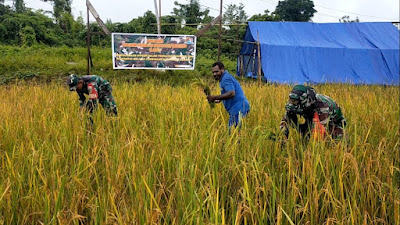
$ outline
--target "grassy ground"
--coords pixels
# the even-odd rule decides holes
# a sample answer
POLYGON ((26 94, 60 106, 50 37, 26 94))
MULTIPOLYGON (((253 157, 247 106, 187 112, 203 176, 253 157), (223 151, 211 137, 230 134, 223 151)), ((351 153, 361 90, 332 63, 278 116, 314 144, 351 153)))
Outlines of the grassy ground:
MULTIPOLYGON (((88 224, 314 224, 400 224, 399 88, 395 87, 336 85, 315 86, 317 91, 330 96, 339 103, 348 122, 346 143, 313 142, 303 145, 294 131, 284 146, 280 137, 276 142, 268 139, 269 132, 276 129, 284 112, 284 106, 290 86, 259 86, 247 82, 243 87, 252 108, 240 133, 227 134, 227 115, 222 104, 210 109, 201 90, 191 85, 170 86, 148 81, 140 83, 113 82, 114 95, 119 109, 119 118, 107 118, 101 108, 96 114, 94 132, 90 135, 85 128, 85 120, 78 110, 78 96, 56 82, 40 85, 16 84, 3 86, 0 90, 0 212, 0 224, 78 224, 80 220, 88 224)), ((214 87, 213 93, 220 91, 214 87)))
MULTIPOLYGON (((51 81, 65 84, 65 77, 72 73, 79 75, 83 75, 87 74, 87 48, 53 47, 44 46, 24 47, 6 46, 0 45, 0 85, 14 82, 16 80, 35 80, 41 82, 49 82, 51 81)), ((149 80, 158 82, 163 84, 176 85, 188 84, 194 78, 207 76, 211 77, 211 66, 214 60, 208 57, 197 56, 196 61, 196 70, 192 71, 171 71, 161 72, 153 70, 113 70, 111 48, 92 47, 91 50, 93 65, 90 69, 90 74, 95 74, 106 78, 111 81, 118 80, 118 81, 141 82, 149 80)), ((220 58, 225 64, 226 68, 233 73, 236 71, 236 63, 223 56, 220 58)))

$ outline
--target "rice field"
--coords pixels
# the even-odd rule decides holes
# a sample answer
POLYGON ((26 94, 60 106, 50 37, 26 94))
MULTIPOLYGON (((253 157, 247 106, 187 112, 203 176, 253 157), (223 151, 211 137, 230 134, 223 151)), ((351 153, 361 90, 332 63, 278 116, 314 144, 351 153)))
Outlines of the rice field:
MULTIPOLYGON (((294 130, 284 145, 281 135, 274 141, 269 138, 270 133, 277 131, 290 88, 284 85, 259 85, 247 82, 242 86, 252 107, 239 133, 236 129, 230 135, 227 128, 228 116, 221 103, 211 110, 201 89, 192 85, 173 87, 152 82, 132 83, 114 82, 112 86, 119 113, 118 118, 108 118, 101 106, 95 114, 93 132, 88 132, 86 119, 78 109, 78 96, 60 84, 54 83, 39 85, 21 83, 1 86, 0 94, 0 224, 328 224, 400 224, 399 87, 335 85, 314 86, 317 92, 331 96, 341 107, 348 124, 345 130, 349 139, 333 143, 326 141, 303 144, 294 130)), ((215 84, 211 91, 216 94, 220 91, 215 84)))

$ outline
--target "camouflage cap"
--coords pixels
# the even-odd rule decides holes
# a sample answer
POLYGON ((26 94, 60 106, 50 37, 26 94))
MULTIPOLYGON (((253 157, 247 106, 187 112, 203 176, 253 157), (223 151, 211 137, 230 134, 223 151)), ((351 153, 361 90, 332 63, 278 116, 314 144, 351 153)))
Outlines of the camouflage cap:
POLYGON ((68 77, 67 82, 68 87, 69 85, 69 90, 71 91, 75 91, 77 87, 77 85, 79 81, 79 77, 74 74, 72 74, 68 77))
POLYGON ((306 110, 310 108, 315 102, 316 98, 316 94, 315 90, 311 87, 302 85, 296 85, 289 94, 289 98, 292 99, 298 100, 299 102, 298 104, 294 104, 289 102, 285 107, 287 111, 293 112, 296 113, 301 114, 306 110))

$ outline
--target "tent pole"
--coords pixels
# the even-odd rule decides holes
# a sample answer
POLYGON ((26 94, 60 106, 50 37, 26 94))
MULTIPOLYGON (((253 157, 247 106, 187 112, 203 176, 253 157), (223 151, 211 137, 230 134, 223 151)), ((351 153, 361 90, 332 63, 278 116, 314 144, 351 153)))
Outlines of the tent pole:
POLYGON ((258 51, 257 49, 258 53, 258 74, 259 86, 261 86, 261 61, 260 56, 261 58, 260 54, 261 56, 260 51, 260 43, 259 34, 257 30, 257 35, 258 41, 257 43, 258 47, 258 51))
MULTIPOLYGON (((235 21, 237 22, 237 35, 236 39, 239 40, 239 21, 235 21)), ((239 57, 240 53, 240 43, 238 43, 237 50, 237 54, 239 57)))
POLYGON ((243 55, 241 55, 239 56, 240 62, 240 75, 243 76, 244 75, 243 72, 243 55))
MULTIPOLYGON (((238 71, 240 76, 242 76, 241 71, 241 65, 240 61, 241 62, 240 58, 241 60, 240 53, 240 43, 238 43, 237 50, 237 59, 239 60, 239 71, 238 71)), ((239 39, 239 21, 235 21, 237 22, 237 38, 235 39, 239 39)))
POLYGON ((243 73, 245 75, 244 73, 246 73, 248 69, 249 63, 250 65, 251 58, 254 54, 254 44, 252 45, 251 56, 250 54, 248 60, 246 64, 246 67, 243 73))

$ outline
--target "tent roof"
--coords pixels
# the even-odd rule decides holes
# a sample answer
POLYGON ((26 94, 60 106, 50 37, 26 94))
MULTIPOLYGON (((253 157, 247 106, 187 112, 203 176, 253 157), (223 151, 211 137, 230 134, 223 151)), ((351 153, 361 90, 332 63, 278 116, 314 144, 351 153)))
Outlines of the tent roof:
POLYGON ((248 22, 251 36, 247 37, 249 41, 257 42, 257 32, 260 38, 260 43, 270 45, 296 46, 300 46, 332 48, 345 48, 368 49, 399 49, 399 30, 392 24, 388 22, 349 23, 319 23, 297 22, 248 22))
MULTIPOLYGON (((266 78, 271 81, 296 83, 303 82, 313 82, 317 83, 330 82, 344 82, 374 84, 399 84, 399 30, 392 24, 388 22, 354 23, 320 23, 298 22, 249 22, 244 41, 255 42, 260 38, 262 69, 266 78)), ((241 50, 241 54, 249 56, 254 49, 252 44, 245 43, 241 50)))

